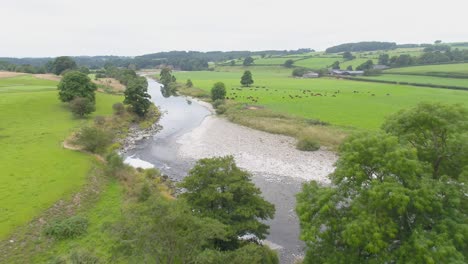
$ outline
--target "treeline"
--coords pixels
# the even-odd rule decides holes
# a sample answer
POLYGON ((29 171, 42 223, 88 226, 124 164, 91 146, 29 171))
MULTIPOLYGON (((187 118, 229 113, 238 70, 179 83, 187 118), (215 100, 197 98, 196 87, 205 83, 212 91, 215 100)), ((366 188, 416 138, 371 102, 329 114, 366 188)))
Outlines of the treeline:
POLYGON ((326 49, 326 53, 352 52, 372 51, 381 50, 388 50, 395 49, 397 48, 397 44, 393 42, 381 42, 371 41, 373 42, 368 42, 348 43, 342 44, 328 48, 326 49))
POLYGON ((394 67, 402 67, 415 65, 438 64, 457 62, 461 62, 468 61, 468 50, 461 50, 457 48, 453 49, 447 45, 431 45, 424 48, 424 53, 419 56, 412 56, 408 54, 404 54, 397 56, 393 56, 391 57, 387 54, 381 54, 379 57, 379 64, 394 67))
MULTIPOLYGON (((204 70, 208 69, 208 62, 217 62, 245 58, 251 56, 259 56, 264 57, 299 54, 310 52, 314 50, 307 48, 293 50, 273 50, 257 51, 253 52, 249 51, 230 51, 226 52, 218 51, 203 52, 193 51, 178 51, 162 52, 133 57, 109 56, 81 56, 71 57, 76 63, 79 68, 83 66, 92 69, 100 69, 110 65, 121 67, 137 69, 158 67, 163 66, 172 66, 173 68, 187 71, 204 70)), ((54 61, 54 58, 5 58, 0 58, 0 70, 28 72, 29 73, 38 73, 51 72, 47 70, 49 64, 54 61)))

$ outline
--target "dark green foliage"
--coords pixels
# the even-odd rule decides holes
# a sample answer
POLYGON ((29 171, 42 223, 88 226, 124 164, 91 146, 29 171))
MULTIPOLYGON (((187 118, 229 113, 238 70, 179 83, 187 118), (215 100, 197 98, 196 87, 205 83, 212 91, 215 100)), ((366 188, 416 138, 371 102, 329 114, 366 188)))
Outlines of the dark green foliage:
POLYGON ((48 225, 45 229, 45 234, 52 237, 56 239, 61 239, 74 238, 86 233, 88 225, 88 221, 86 218, 79 216, 74 216, 60 221, 56 221, 48 225))
POLYGON ((113 107, 114 113, 114 114, 119 115, 123 115, 125 112, 125 107, 123 103, 118 102, 118 103, 113 104, 112 109, 113 107))
POLYGON ((83 66, 83 67, 78 68, 78 71, 85 74, 90 74, 90 72, 89 68, 83 66))
POLYGON ((77 69, 77 65, 75 61, 70 57, 64 56, 60 57, 57 57, 49 66, 49 72, 51 72, 57 75, 59 75, 68 70, 73 70, 77 69))
POLYGON ((315 151, 320 149, 320 145, 319 142, 314 139, 308 138, 309 137, 304 137, 299 139, 296 145, 296 148, 303 151, 315 151))
POLYGON ((124 98, 124 103, 132 106, 132 111, 141 117, 144 117, 147 113, 151 105, 151 101, 148 99, 152 97, 147 93, 147 89, 148 85, 146 78, 142 77, 135 77, 137 78, 130 79, 124 92, 125 100, 124 98))
POLYGON ((373 68, 374 64, 372 60, 369 60, 356 67, 356 70, 362 71, 371 70, 373 68))
POLYGON ((141 202, 147 201, 151 195, 151 190, 149 185, 147 184, 149 183, 145 183, 142 187, 139 193, 138 197, 138 201, 141 202))
POLYGON ((254 83, 254 82, 251 71, 248 70, 244 72, 241 78, 240 84, 241 82, 242 86, 246 86, 248 87, 254 83))
POLYGON ((70 108, 72 112, 75 116, 82 117, 83 117, 90 114, 96 110, 95 106, 95 102, 90 101, 88 98, 76 97, 71 101, 70 102, 70 108))
POLYGON ((188 79, 186 83, 186 87, 190 88, 193 87, 193 83, 192 83, 191 79, 188 79))
POLYGON ((172 70, 170 68, 166 67, 162 69, 160 73, 160 77, 159 79, 162 85, 166 86, 173 81, 172 74, 172 70))
POLYGON ((285 67, 289 68, 293 67, 294 61, 295 60, 289 59, 288 60, 287 59, 283 65, 285 67))
POLYGON ((87 75, 77 71, 70 71, 65 74, 62 79, 58 85, 59 95, 60 100, 64 102, 68 102, 72 101, 75 97, 79 97, 86 98, 92 102, 95 102, 95 92, 97 88, 96 84, 93 83, 87 75))
POLYGON ((396 43, 390 42, 377 42, 373 41, 375 42, 365 42, 351 43, 347 43, 331 47, 326 49, 327 54, 328 53, 332 53, 347 52, 345 51, 352 52, 370 51, 381 50, 389 50, 394 49, 397 47, 396 43))
POLYGON ((225 249, 234 249, 238 247, 238 237, 248 234, 254 234, 260 239, 264 239, 268 231, 269 226, 259 221, 273 218, 275 210, 274 205, 268 202, 261 197, 261 192, 251 181, 251 175, 247 172, 242 170, 237 167, 232 156, 203 159, 199 160, 189 173, 189 174, 179 185, 187 190, 179 196, 186 201, 194 212, 198 215, 215 219, 226 225, 228 229, 228 237, 227 241, 217 241, 218 246, 225 249))
POLYGON ((252 57, 249 56, 244 59, 243 64, 245 66, 249 66, 253 64, 254 60, 252 57))
POLYGON ((221 99, 218 99, 214 101, 213 100, 212 104, 215 109, 219 107, 219 106, 224 104, 225 102, 225 101, 221 99))
POLYGON ((147 201, 132 205, 123 212, 123 219, 116 224, 113 228, 117 244, 114 251, 116 256, 124 256, 126 260, 132 263, 194 263, 198 255, 207 248, 213 248, 213 240, 218 239, 223 240, 226 232, 224 225, 213 219, 200 217, 193 215, 191 209, 181 200, 168 200, 156 194, 150 196, 147 201))
POLYGON ((383 65, 389 65, 390 61, 390 58, 388 54, 380 54, 378 60, 378 64, 383 65))
POLYGON ((250 243, 237 249, 233 251, 225 251, 207 250, 203 251, 201 255, 199 255, 197 259, 198 263, 213 264, 225 263, 236 264, 243 264, 247 263, 252 264, 275 264, 280 263, 276 252, 270 249, 266 246, 257 245, 250 243))
POLYGON ((307 68, 295 68, 292 73, 293 76, 296 77, 301 77, 310 70, 306 69, 307 68))
POLYGON ((215 83, 211 90, 211 98, 213 102, 217 100, 224 100, 226 95, 226 89, 224 83, 220 82, 216 82, 218 83, 215 83))
POLYGON ((353 56, 351 52, 347 51, 345 52, 344 52, 342 56, 343 56, 343 59, 347 60, 351 60, 355 59, 355 58, 354 54, 353 56))
POLYGON ((91 252, 86 250, 80 249, 76 250, 74 250, 70 255, 70 263, 73 264, 96 264, 101 263, 100 259, 95 255, 91 252))
POLYGON ((216 109, 216 113, 219 115, 224 114, 227 110, 227 109, 226 105, 222 104, 223 105, 219 105, 216 109))
POLYGON ((347 70, 352 71, 353 69, 352 65, 349 65, 347 68, 347 70))
POLYGON ((466 130, 467 116, 466 109, 456 106, 422 104, 413 109, 403 111, 390 118, 383 127, 394 135, 383 133, 360 133, 349 137, 341 146, 335 172, 330 175, 332 186, 321 186, 315 182, 306 183, 297 197, 297 210, 301 225, 301 237, 306 243, 308 249, 304 263, 464 263, 468 257, 467 187, 468 181, 468 157, 466 150, 467 134, 466 130), (439 157, 443 157, 438 167, 432 162, 439 157), (455 145, 462 147, 456 150, 451 148, 455 145))
POLYGON ((83 127, 77 134, 76 142, 80 145, 84 147, 85 150, 95 153, 101 153, 105 152, 106 148, 112 143, 114 137, 112 133, 101 128, 95 127, 83 127))
POLYGON ((115 152, 112 152, 106 156, 106 158, 107 164, 106 169, 109 175, 111 175, 115 173, 125 167, 125 165, 121 156, 115 152))
POLYGON ((332 69, 338 69, 339 71, 340 67, 340 62, 339 61, 335 61, 331 66, 332 69))

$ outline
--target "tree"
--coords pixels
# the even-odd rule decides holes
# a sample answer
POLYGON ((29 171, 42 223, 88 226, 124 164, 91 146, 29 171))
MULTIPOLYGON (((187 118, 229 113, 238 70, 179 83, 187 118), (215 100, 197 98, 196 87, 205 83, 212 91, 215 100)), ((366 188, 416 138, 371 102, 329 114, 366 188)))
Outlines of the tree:
POLYGON ((73 114, 79 117, 83 117, 86 115, 88 115, 96 110, 95 105, 96 104, 88 99, 89 98, 76 97, 71 101, 70 102, 70 107, 73 114))
POLYGON ((383 65, 389 65, 390 61, 390 58, 388 54, 380 54, 378 60, 378 64, 383 65))
POLYGON ((76 97, 87 98, 91 102, 95 102, 95 91, 97 90, 97 86, 90 79, 87 75, 77 71, 70 71, 65 74, 58 85, 59 92, 59 96, 60 100, 64 102, 68 102, 72 101, 76 97))
POLYGON ((373 69, 373 66, 374 64, 372 60, 368 60, 357 67, 356 70, 364 71, 373 69))
POLYGON ((187 190, 179 196, 186 201, 195 213, 201 216, 215 219, 228 226, 228 241, 218 241, 218 245, 222 248, 236 248, 239 242, 237 238, 249 234, 254 234, 260 239, 264 239, 268 231, 269 226, 259 221, 265 220, 273 217, 275 210, 274 205, 264 200, 261 196, 261 192, 251 181, 251 175, 247 172, 237 167, 232 156, 200 159, 190 171, 189 174, 179 185, 187 190))
POLYGON ((187 79, 186 86, 186 87, 190 88, 193 87, 193 83, 192 83, 191 79, 187 79))
POLYGON ((160 73, 160 80, 163 85, 166 86, 173 81, 172 74, 172 70, 170 68, 166 67, 162 69, 160 73))
POLYGON ((77 135, 76 141, 79 145, 83 146, 85 150, 95 153, 101 153, 105 152, 106 148, 112 143, 114 135, 110 132, 101 128, 93 126, 91 127, 85 127, 81 129, 77 135))
POLYGON ((72 70, 77 69, 77 65, 75 61, 70 57, 64 56, 60 57, 58 57, 54 60, 50 66, 50 69, 54 74, 59 75, 68 70, 72 70))
POLYGON ((254 83, 254 81, 252 77, 252 73, 251 72, 247 70, 247 72, 246 70, 241 78, 241 79, 240 83, 244 86, 246 86, 248 87, 254 83))
POLYGON ((335 61, 331 66, 332 69, 336 69, 339 70, 340 68, 340 62, 339 61, 335 61))
POLYGON ((216 82, 218 83, 215 83, 211 90, 211 95, 212 101, 220 100, 224 100, 226 95, 226 89, 224 83, 220 82, 216 82))
POLYGON ((300 68, 296 68, 292 71, 292 75, 295 77, 301 77, 310 70, 307 70, 309 69, 298 67, 300 68))
POLYGON ((293 66, 294 62, 294 60, 290 59, 289 59, 285 61, 284 66, 284 67, 291 68, 293 66))
POLYGON ((132 110, 138 115, 142 117, 146 115, 151 105, 151 101, 148 99, 152 97, 147 93, 147 89, 148 85, 146 78, 142 77, 138 77, 132 79, 128 82, 126 90, 125 89, 124 94, 125 98, 123 103, 132 105, 132 110))
MULTIPOLYGON (((421 159, 418 147, 408 143, 408 136, 405 132, 399 137, 381 132, 375 133, 366 132, 350 136, 339 148, 339 157, 334 174, 329 175, 332 186, 321 186, 315 182, 304 184, 302 192, 297 195, 297 210, 301 225, 301 237, 306 243, 308 248, 304 263, 463 263, 468 256, 468 244, 467 205, 468 161, 463 161, 465 168, 461 173, 453 176, 445 175, 438 178, 433 177, 434 169, 421 159)), ((392 121, 409 118, 408 111, 418 120, 428 119, 427 123, 431 122, 431 112, 415 111, 410 110, 399 114, 388 121, 387 126, 400 126, 396 131, 405 131, 406 127, 392 121)), ((446 130, 449 139, 455 135, 451 129, 446 130)), ((447 122, 463 119, 458 112, 455 118, 447 122)), ((422 140, 425 135, 419 134, 422 140)))
POLYGON ((245 66, 249 66, 253 64, 254 60, 252 57, 249 56, 244 59, 243 64, 245 66))
POLYGON ((468 128, 468 110, 460 105, 452 105, 421 103, 415 107, 407 110, 403 110, 392 116, 384 123, 383 128, 385 131, 399 137, 403 143, 409 143, 418 150, 418 159, 431 165, 434 177, 438 178, 442 175, 448 175, 454 177, 460 174, 464 165, 468 164, 468 142, 466 139, 468 128))
POLYGON ((345 52, 344 52, 342 56, 343 56, 343 59, 347 60, 351 60, 355 59, 355 55, 354 57, 351 52, 347 51, 345 52))
POLYGON ((353 69, 352 65, 350 65, 346 68, 348 69, 346 70, 353 71, 353 69))

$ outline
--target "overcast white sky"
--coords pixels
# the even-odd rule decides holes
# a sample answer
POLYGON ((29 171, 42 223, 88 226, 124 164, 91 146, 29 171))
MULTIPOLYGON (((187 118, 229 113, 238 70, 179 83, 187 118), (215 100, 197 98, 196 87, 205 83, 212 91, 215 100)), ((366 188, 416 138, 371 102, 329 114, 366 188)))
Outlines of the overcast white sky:
POLYGON ((173 50, 252 50, 312 48, 320 51, 330 46, 343 43, 369 40, 392 41, 399 43, 425 43, 440 39, 447 42, 468 41, 468 27, 466 21, 467 0, 329 0, 286 0, 282 1, 272 0, 112 0, 0 0, 0 56, 23 57, 33 57, 71 55, 136 55, 173 50))

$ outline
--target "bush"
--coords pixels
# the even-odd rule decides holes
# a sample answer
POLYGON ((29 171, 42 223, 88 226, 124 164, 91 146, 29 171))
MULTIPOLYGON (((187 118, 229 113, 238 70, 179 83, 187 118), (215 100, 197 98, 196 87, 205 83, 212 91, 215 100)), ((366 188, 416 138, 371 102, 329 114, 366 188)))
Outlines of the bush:
POLYGON ((122 157, 115 152, 113 152, 106 156, 107 166, 107 170, 109 174, 113 174, 124 167, 125 166, 123 161, 122 157))
POLYGON ((308 69, 304 68, 296 68, 292 71, 292 75, 295 77, 301 77, 308 71, 309 71, 308 69))
POLYGON ((125 107, 123 103, 118 102, 118 103, 113 104, 112 109, 113 107, 114 113, 114 114, 119 115, 123 115, 125 112, 125 107))
POLYGON ((227 109, 226 105, 222 104, 224 105, 219 105, 216 109, 216 113, 219 114, 224 114, 227 110, 227 109))
POLYGON ((78 117, 83 117, 87 115, 88 115, 96 110, 95 105, 95 103, 87 98, 80 97, 76 97, 71 101, 70 102, 70 108, 73 114, 78 117))
POLYGON ((76 250, 72 252, 70 256, 70 263, 73 264, 97 264, 101 262, 99 258, 92 253, 86 250, 76 250))
POLYGON ((106 122, 106 118, 103 116, 96 116, 94 119, 94 123, 97 125, 104 125, 106 122))
POLYGON ((216 82, 211 90, 211 97, 213 101, 215 101, 219 99, 224 100, 226 95, 226 89, 224 83, 220 82, 216 82))
POLYGON ((221 99, 216 99, 218 100, 213 101, 212 105, 215 109, 219 107, 219 106, 224 104, 225 102, 225 101, 221 99))
POLYGON ((302 151, 314 151, 319 150, 320 146, 320 144, 314 139, 307 137, 303 137, 299 139, 297 143, 296 148, 302 151))
POLYGON ((45 228, 45 234, 52 237, 56 239, 64 239, 77 237, 85 233, 87 229, 88 225, 88 221, 86 218, 79 216, 74 216, 61 221, 56 221, 45 228))
POLYGON ((85 127, 78 133, 76 142, 80 145, 84 147, 85 150, 95 153, 103 153, 108 145, 112 144, 113 138, 113 134, 106 130, 95 127, 85 127))

